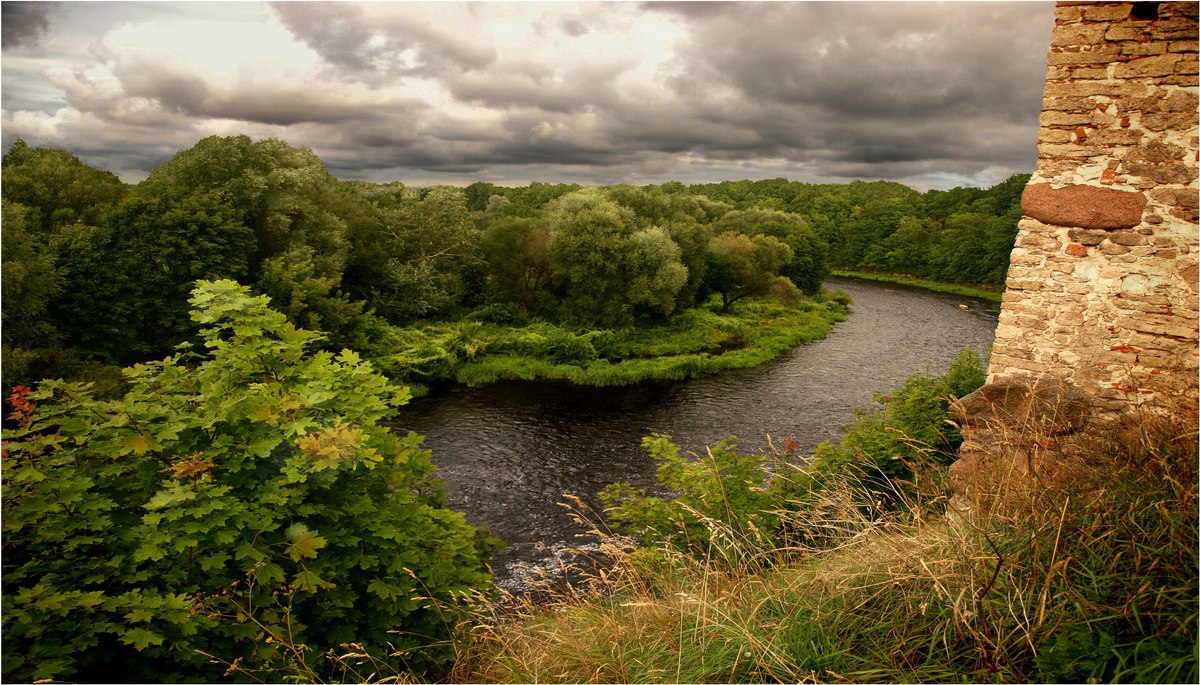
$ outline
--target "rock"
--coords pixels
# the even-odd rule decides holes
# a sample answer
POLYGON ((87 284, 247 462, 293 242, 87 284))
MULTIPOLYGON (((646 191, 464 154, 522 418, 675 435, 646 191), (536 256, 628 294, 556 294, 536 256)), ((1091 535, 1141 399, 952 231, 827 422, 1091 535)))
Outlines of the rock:
POLYGON ((1055 189, 1047 183, 1027 185, 1022 198, 1022 205, 1025 215, 1046 224, 1092 229, 1111 229, 1130 228, 1139 224, 1147 198, 1141 193, 1091 186, 1078 185, 1055 189))
POLYGON ((1056 377, 1049 376, 1030 381, 1025 379, 1004 379, 988 384, 954 403, 952 409, 961 426, 968 429, 1002 429, 1010 431, 1031 431, 1037 437, 1070 435, 1079 431, 1088 423, 1091 405, 1087 396, 1066 382, 1056 377))

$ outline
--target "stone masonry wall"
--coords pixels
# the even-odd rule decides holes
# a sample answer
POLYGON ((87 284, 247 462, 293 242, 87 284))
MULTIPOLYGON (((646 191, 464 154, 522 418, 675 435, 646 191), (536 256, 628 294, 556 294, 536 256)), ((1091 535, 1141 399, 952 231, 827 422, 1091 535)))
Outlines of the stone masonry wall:
POLYGON ((1093 398, 1102 417, 1123 413, 1131 403, 1159 405, 1182 394, 1196 407, 1200 272, 1198 268, 1198 157, 1200 129, 1197 65, 1197 4, 1188 2, 1145 3, 1157 6, 1157 18, 1130 16, 1135 3, 1058 3, 1050 51, 1039 140, 1039 163, 1023 197, 1024 214, 1011 262, 989 373, 990 378, 1050 374, 1063 378, 1093 398))
POLYGON ((1049 411, 1062 399, 1088 417, 1069 417, 1045 430, 1043 444, 1055 444, 1051 436, 1090 428, 1110 428, 1130 413, 1148 411, 1196 414, 1200 272, 1198 236, 1198 171, 1200 136, 1196 2, 1058 2, 1052 37, 1039 134, 1039 164, 1023 195, 1024 217, 1019 225, 989 369, 989 386, 965 400, 959 409, 967 439, 956 468, 960 479, 986 447, 985 427, 1003 421, 1004 406, 1049 411), (1031 399, 1030 388, 1039 385, 1056 396, 1031 399))

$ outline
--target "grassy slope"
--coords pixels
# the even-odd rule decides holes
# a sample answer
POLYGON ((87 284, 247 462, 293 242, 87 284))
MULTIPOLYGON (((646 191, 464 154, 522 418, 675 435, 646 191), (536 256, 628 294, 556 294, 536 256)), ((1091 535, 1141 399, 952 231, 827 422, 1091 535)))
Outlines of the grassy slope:
POLYGON ((894 274, 858 271, 834 270, 831 275, 838 277, 867 280, 913 286, 937 292, 943 292, 1000 303, 1003 294, 986 286, 966 284, 957 284, 925 279, 899 274, 894 274))
POLYGON ((1084 455, 1058 483, 1004 481, 990 495, 988 513, 952 526, 942 515, 866 519, 832 490, 827 501, 798 512, 798 525, 834 532, 839 537, 820 549, 764 550, 745 540, 726 540, 725 559, 733 547, 735 564, 722 564, 660 549, 630 552, 608 539, 621 565, 590 593, 563 596, 557 606, 529 606, 520 621, 485 615, 475 618, 471 640, 462 642, 455 680, 478 682, 950 682, 1197 682, 1197 503, 1195 425, 1162 430, 1147 421, 1133 443, 1084 455))

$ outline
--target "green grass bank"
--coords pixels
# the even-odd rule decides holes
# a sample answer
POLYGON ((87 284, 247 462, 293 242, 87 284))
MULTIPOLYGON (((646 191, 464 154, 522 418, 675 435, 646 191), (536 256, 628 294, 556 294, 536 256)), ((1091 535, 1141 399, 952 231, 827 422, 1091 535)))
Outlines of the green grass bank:
POLYGON ((648 380, 684 380, 731 369, 752 367, 774 359, 797 345, 824 338, 846 316, 851 299, 842 292, 789 304, 766 298, 741 301, 730 313, 721 313, 715 305, 690 309, 659 323, 619 329, 597 329, 535 321, 519 325, 471 320, 423 324, 395 330, 397 352, 380 361, 390 374, 420 385, 444 380, 473 386, 504 380, 556 380, 591 386, 623 385, 648 380))
POLYGON ((900 274, 844 270, 834 269, 830 274, 836 277, 857 279, 896 284, 917 287, 936 292, 940 292, 976 298, 998 303, 1002 302, 1002 293, 987 286, 951 283, 921 278, 900 274))

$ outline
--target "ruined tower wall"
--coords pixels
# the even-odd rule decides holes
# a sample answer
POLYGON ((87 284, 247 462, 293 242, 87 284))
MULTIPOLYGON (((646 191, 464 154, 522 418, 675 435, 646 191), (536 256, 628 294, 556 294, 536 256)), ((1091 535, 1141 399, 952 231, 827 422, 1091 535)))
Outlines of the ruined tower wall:
POLYGON ((1034 472, 1045 475, 1070 461, 1061 458, 1118 435, 1150 414, 1195 422, 1198 397, 1200 254, 1198 231, 1200 132, 1196 2, 1058 2, 1052 36, 1039 133, 1037 168, 1023 194, 1023 214, 1011 261, 986 385, 954 407, 966 438, 951 472, 958 507, 970 511, 972 484, 1034 472))
POLYGON ((1024 217, 1020 223, 989 370, 989 380, 1054 375, 1090 396, 1097 420, 1111 420, 1138 404, 1170 410, 1181 397, 1194 409, 1197 398, 1198 255, 1197 170, 1200 128, 1198 109, 1197 3, 1098 3, 1059 2, 1056 10, 1040 124, 1037 168, 1023 196, 1024 217))

